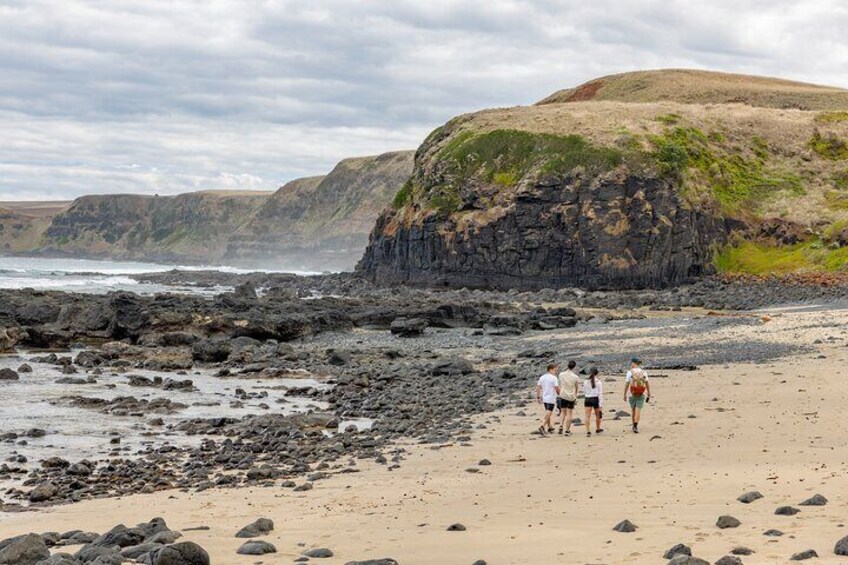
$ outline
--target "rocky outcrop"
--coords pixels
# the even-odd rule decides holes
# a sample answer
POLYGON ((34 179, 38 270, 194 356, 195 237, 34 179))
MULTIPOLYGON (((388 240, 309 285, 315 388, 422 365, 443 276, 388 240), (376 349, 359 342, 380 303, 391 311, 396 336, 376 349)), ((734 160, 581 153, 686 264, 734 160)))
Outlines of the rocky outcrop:
POLYGON ((840 235, 848 222, 848 183, 842 149, 848 136, 848 91, 772 79, 715 73, 671 70, 604 77, 552 97, 534 106, 487 110, 457 117, 433 132, 417 151, 413 174, 378 220, 357 271, 374 283, 529 290, 547 287, 636 288, 675 286, 712 272, 771 273, 775 269, 824 270, 844 268, 844 252, 827 255, 848 241, 840 235), (790 245, 811 247, 792 262, 772 260, 772 249, 790 245), (758 253, 752 260, 744 245, 758 253))
POLYGON ((411 174, 413 165, 413 152, 407 151, 343 160, 326 176, 301 179, 288 183, 277 191, 237 231, 229 241, 224 258, 224 262, 246 266, 288 265, 311 270, 351 269, 362 254, 368 242, 368 236, 378 215, 411 174))
POLYGON ((566 177, 538 182, 518 193, 510 209, 489 224, 464 229, 453 219, 446 220, 434 212, 408 224, 398 221, 392 211, 381 217, 360 269, 374 280, 386 283, 438 286, 538 289, 577 286, 592 288, 622 288, 655 287, 685 282, 710 271, 711 246, 725 242, 727 237, 724 222, 696 210, 686 210, 671 183, 659 179, 623 174, 614 174, 601 178, 566 177))

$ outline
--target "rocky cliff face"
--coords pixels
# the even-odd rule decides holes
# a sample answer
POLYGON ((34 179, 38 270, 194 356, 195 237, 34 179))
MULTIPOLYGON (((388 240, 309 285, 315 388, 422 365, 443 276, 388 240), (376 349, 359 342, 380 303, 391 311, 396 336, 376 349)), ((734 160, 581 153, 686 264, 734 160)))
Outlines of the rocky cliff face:
MULTIPOLYGON (((378 220, 358 271, 376 283, 533 289, 545 287, 632 288, 672 286, 739 262, 739 245, 755 245, 768 249, 787 244, 811 246, 802 250, 807 261, 824 270, 848 264, 848 246, 840 257, 828 254, 843 245, 838 236, 848 223, 848 112, 833 109, 848 106, 848 91, 774 80, 713 73, 669 71, 607 77, 561 93, 535 106, 492 110, 461 116, 434 131, 417 151, 413 175, 378 220), (774 237, 785 233, 806 234, 806 241, 774 237)), ((773 270, 788 263, 765 258, 762 262, 773 270)))
POLYGON ((344 159, 327 176, 302 179, 289 183, 273 194, 237 231, 229 241, 224 258, 225 262, 249 266, 268 266, 282 262, 313 270, 351 269, 363 253, 376 218, 411 174, 413 163, 413 151, 387 153, 372 157, 344 159))
POLYGON ((47 211, 30 206, 25 209, 5 209, 22 203, 0 203, 0 253, 214 264, 313 270, 350 270, 362 255, 375 220, 409 176, 412 169, 413 153, 409 151, 342 160, 328 175, 294 180, 275 192, 208 191, 169 196, 151 196, 126 194, 83 196, 70 203, 58 203, 47 211))
POLYGON ((399 221, 394 211, 381 216, 360 268, 374 280, 386 283, 460 287, 541 289, 576 285, 590 288, 655 287, 680 283, 709 272, 712 247, 728 240, 723 221, 702 212, 685 209, 671 182, 619 172, 601 177, 569 176, 538 181, 520 190, 510 208, 484 224, 465 229, 458 220, 433 212, 409 222, 399 221))
POLYGON ((162 261, 214 261, 222 256, 228 239, 267 198, 270 193, 256 192, 217 192, 211 191, 168 196, 120 195, 95 195, 78 198, 67 210, 55 216, 43 234, 38 251, 45 254, 162 261))

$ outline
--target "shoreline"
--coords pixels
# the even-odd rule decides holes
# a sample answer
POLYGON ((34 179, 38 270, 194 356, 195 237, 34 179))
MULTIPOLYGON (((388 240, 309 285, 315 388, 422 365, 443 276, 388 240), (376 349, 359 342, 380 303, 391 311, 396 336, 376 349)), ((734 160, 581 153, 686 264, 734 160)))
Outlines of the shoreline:
MULTIPOLYGON (((839 409, 848 401, 848 393, 839 387, 826 397, 798 394, 798 387, 828 387, 840 381, 833 364, 845 362, 843 351, 829 348, 826 360, 811 356, 777 364, 739 365, 717 371, 712 367, 693 372, 672 372, 656 384, 658 401, 645 412, 641 435, 627 432, 627 419, 607 422, 607 435, 539 438, 530 434, 536 422, 533 405, 476 416, 467 447, 456 444, 439 448, 401 441, 406 458, 394 472, 374 462, 358 462, 359 473, 337 475, 315 483, 315 489, 299 495, 278 487, 247 487, 190 493, 177 491, 89 501, 27 513, 0 516, 0 538, 28 531, 61 531, 83 525, 100 532, 118 523, 134 524, 160 515, 175 529, 209 525, 209 532, 186 532, 186 537, 209 550, 213 563, 249 564, 257 558, 234 554, 242 541, 232 537, 237 529, 260 517, 272 518, 278 527, 264 539, 277 546, 279 553, 262 556, 264 563, 284 563, 310 547, 331 547, 337 556, 320 562, 332 565, 360 559, 391 557, 402 563, 470 563, 480 558, 492 563, 658 563, 664 551, 676 543, 691 545, 695 555, 714 561, 739 544, 756 550, 744 563, 782 563, 795 552, 815 548, 825 563, 841 563, 832 555, 833 544, 848 533, 843 526, 848 477, 840 451, 842 426, 839 409), (796 504, 818 492, 830 499, 826 507, 804 507, 795 517, 774 516, 775 507, 796 504), (773 388, 775 373, 799 372, 799 386, 773 388), (722 514, 735 515, 743 524, 735 530, 718 530, 714 521, 722 514), (736 501, 736 496, 757 489, 766 497, 747 506, 736 501), (639 527, 634 534, 613 533, 612 526, 627 518, 639 527), (773 420, 786 409, 793 424, 775 425, 773 420), (761 534, 771 527, 787 533, 774 539, 761 534), (468 531, 446 532, 452 523, 463 523, 468 531), (476 465, 483 457, 493 462, 489 467, 476 465), (739 383, 728 385, 728 374, 739 383)), ((608 410, 625 407, 616 394, 610 396, 608 410)))

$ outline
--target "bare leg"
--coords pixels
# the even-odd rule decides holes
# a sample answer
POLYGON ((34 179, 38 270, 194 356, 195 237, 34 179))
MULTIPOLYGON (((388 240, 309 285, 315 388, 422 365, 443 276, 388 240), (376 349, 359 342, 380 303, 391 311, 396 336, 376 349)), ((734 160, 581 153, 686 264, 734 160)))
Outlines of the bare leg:
POLYGON ((587 434, 587 435, 591 435, 590 423, 592 411, 593 409, 590 407, 586 407, 585 410, 585 418, 584 423, 586 428, 587 434))
POLYGON ((602 417, 602 410, 601 408, 597 408, 596 407, 595 412, 596 432, 602 429, 601 423, 602 417))
POLYGON ((565 431, 570 431, 572 423, 573 417, 573 409, 568 408, 570 409, 565 409, 565 431))

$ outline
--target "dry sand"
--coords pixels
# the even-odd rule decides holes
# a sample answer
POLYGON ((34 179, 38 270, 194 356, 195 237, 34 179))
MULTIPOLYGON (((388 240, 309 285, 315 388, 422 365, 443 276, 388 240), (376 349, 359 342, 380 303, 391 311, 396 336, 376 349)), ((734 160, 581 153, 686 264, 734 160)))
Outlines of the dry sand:
MULTIPOLYGON (((676 542, 692 546, 695 555, 713 562, 740 544, 756 550, 743 563, 787 563, 793 553, 814 548, 822 557, 812 563, 847 564, 848 558, 833 555, 834 544, 848 533, 848 482, 845 366, 848 351, 832 342, 813 354, 769 364, 702 367, 696 372, 672 372, 653 381, 655 401, 646 409, 640 435, 630 433, 628 418, 607 421, 604 435, 587 438, 581 428, 573 437, 535 437, 537 406, 480 416, 469 447, 406 445, 408 454, 400 469, 359 461, 360 473, 339 475, 317 483, 314 490, 301 494, 277 487, 218 490, 195 493, 173 491, 80 503, 36 512, 0 515, 0 539, 29 531, 82 529, 102 532, 119 523, 132 524, 162 515, 173 529, 207 525, 210 531, 185 533, 209 551, 215 564, 289 563, 305 549, 329 546, 337 556, 311 561, 333 565, 358 559, 392 557, 402 564, 471 564, 479 558, 490 564, 590 564, 665 563, 661 555, 676 542), (273 518, 277 529, 264 539, 275 544, 280 553, 259 557, 237 556, 236 530, 259 517, 273 518), (779 505, 795 505, 818 492, 831 501, 825 507, 803 507, 792 517, 773 515, 779 505), (737 517, 743 524, 737 529, 718 530, 714 522, 723 513, 737 517), (765 498, 747 506, 736 501, 737 495, 757 489, 765 498), (615 533, 612 526, 626 518, 638 526, 637 533, 615 533), (785 536, 773 539, 762 534, 771 527, 784 531, 785 536), (466 532, 445 531, 455 521, 467 526, 466 532), (477 466, 483 457, 491 460, 492 466, 477 466)), ((806 344, 839 332, 832 324, 848 320, 846 311, 827 313, 786 313, 761 326, 747 328, 750 338, 796 339, 806 344)), ((623 409, 621 377, 607 384, 606 409, 623 409)))

